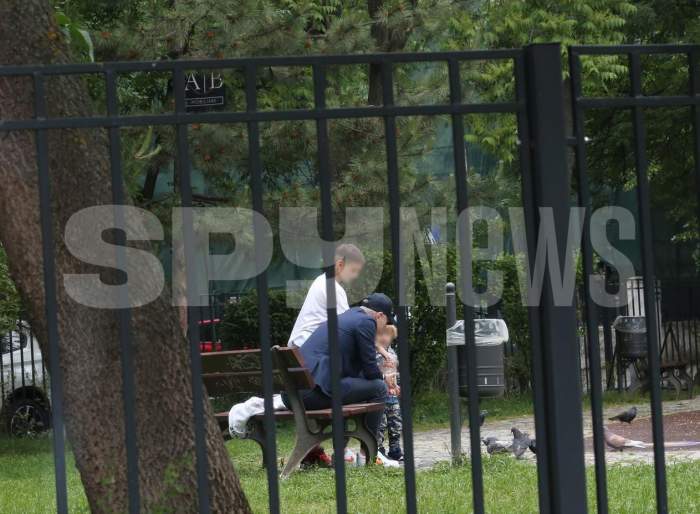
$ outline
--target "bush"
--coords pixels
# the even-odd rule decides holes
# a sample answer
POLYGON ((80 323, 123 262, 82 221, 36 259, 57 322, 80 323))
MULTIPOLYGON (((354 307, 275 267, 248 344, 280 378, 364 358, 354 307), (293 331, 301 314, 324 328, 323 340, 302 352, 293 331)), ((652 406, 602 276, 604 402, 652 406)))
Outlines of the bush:
POLYGON ((7 257, 4 249, 0 245, 0 335, 14 328, 20 316, 20 298, 16 288, 10 276, 7 261, 7 257))
MULTIPOLYGON (((225 350, 259 347, 260 338, 258 312, 258 299, 256 290, 251 292, 228 304, 225 308, 220 330, 221 339, 225 350)), ((273 345, 286 345, 298 312, 296 309, 288 308, 286 304, 286 293, 282 290, 270 290, 269 295, 270 329, 271 341, 273 345)))

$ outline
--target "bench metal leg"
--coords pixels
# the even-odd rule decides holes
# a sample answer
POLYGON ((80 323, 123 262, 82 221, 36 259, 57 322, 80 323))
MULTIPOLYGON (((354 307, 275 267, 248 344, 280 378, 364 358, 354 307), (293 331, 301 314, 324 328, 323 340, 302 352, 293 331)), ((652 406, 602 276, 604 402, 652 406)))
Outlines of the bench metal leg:
POLYGON ((265 434, 264 425, 262 420, 253 420, 249 421, 247 435, 246 433, 246 438, 254 441, 260 446, 263 456, 262 466, 264 467, 267 460, 266 455, 265 434))
POLYGON ((333 434, 327 433, 322 433, 314 434, 307 430, 300 430, 300 427, 296 427, 297 429, 295 445, 280 475, 282 479, 287 478, 292 472, 298 468, 304 458, 311 450, 324 441, 331 438, 333 434))
MULTIPOLYGON (((280 475, 282 479, 286 478, 295 470, 296 470, 306 455, 315 447, 323 442, 332 438, 332 432, 323 430, 331 423, 318 423, 319 428, 317 432, 311 432, 306 426, 302 427, 296 426, 296 440, 295 445, 280 475)), ((364 452, 367 457, 366 461, 366 465, 370 465, 375 463, 377 454, 377 442, 375 437, 366 426, 366 417, 365 414, 363 414, 345 419, 346 427, 344 434, 345 439, 354 438, 359 441, 364 452), (353 430, 348 430, 346 422, 350 420, 354 421, 355 427, 353 430)))
POLYGON ((376 460, 378 448, 376 436, 370 432, 366 425, 366 418, 365 414, 351 418, 355 421, 356 428, 351 431, 346 430, 345 435, 359 440, 360 444, 366 455, 366 465, 374 464, 376 460))
POLYGON ((687 371, 685 367, 679 370, 679 378, 686 384, 688 391, 688 398, 691 399, 693 398, 693 393, 694 381, 690 375, 687 371))

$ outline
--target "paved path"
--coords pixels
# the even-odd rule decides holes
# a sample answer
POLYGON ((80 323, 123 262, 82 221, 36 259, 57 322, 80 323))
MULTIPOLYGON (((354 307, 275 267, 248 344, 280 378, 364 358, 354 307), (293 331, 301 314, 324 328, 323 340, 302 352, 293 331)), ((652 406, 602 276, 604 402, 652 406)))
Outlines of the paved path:
MULTIPOLYGON (((418 469, 426 469, 438 462, 450 460, 450 435, 449 428, 418 432, 414 433, 414 440, 415 462, 418 469)), ((535 432, 533 416, 514 418, 491 421, 487 418, 485 423, 481 430, 481 437, 494 436, 499 439, 512 440, 510 429, 515 426, 534 437, 535 432)), ((617 462, 626 463, 644 462, 653 463, 653 451, 631 452, 618 452, 606 451, 606 462, 611 463, 617 462)), ((665 415, 677 412, 684 412, 700 410, 700 396, 690 400, 669 401, 663 402, 663 411, 665 415)), ((700 460, 700 449, 695 445, 692 449, 674 448, 667 448, 667 462, 671 463, 683 460, 700 460)), ((583 428, 585 437, 592 437, 590 407, 584 413, 583 428)), ((619 413, 632 405, 618 405, 604 410, 604 419, 619 413)), ((470 444, 468 428, 462 430, 462 450, 467 456, 470 452, 470 444)), ((638 419, 650 417, 650 407, 648 403, 644 405, 638 404, 638 419)), ((586 463, 592 465, 594 461, 593 452, 586 449, 586 463)), ((528 451, 524 458, 535 463, 535 455, 528 451)), ((482 454, 485 454, 485 447, 481 445, 482 454)))

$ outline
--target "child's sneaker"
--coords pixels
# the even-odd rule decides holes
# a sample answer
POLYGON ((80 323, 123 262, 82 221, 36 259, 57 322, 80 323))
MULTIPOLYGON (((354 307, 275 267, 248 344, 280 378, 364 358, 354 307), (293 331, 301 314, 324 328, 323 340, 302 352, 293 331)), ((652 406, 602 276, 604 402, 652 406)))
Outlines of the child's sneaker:
POLYGON ((376 464, 387 467, 393 467, 397 468, 401 465, 395 460, 390 459, 383 454, 382 452, 378 452, 376 459, 376 464))

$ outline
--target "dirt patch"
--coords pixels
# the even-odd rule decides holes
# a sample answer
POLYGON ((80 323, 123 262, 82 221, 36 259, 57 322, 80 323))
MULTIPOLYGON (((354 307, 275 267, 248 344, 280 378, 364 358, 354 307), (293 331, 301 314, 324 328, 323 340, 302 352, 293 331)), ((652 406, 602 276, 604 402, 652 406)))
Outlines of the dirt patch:
MULTIPOLYGON (((690 411, 688 412, 678 412, 663 416, 664 440, 666 449, 670 451, 676 451, 691 450, 696 451, 700 450, 700 411, 690 411)), ((651 422, 651 417, 637 418, 630 424, 605 420, 605 425, 613 432, 624 437, 649 443, 653 442, 651 422)), ((643 449, 628 449, 624 451, 645 452, 653 452, 653 445, 643 449)), ((586 451, 592 451, 592 437, 586 437, 585 442, 586 451)))

